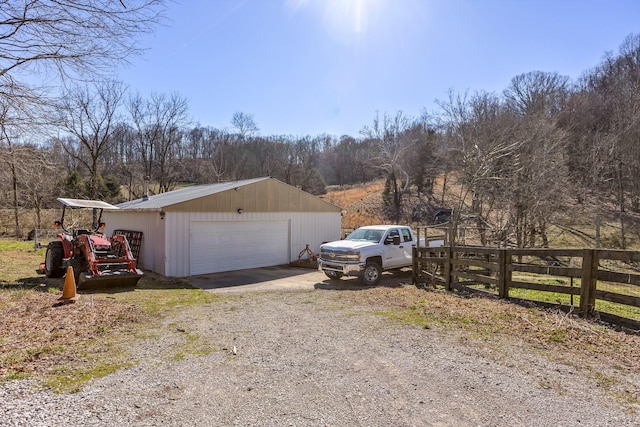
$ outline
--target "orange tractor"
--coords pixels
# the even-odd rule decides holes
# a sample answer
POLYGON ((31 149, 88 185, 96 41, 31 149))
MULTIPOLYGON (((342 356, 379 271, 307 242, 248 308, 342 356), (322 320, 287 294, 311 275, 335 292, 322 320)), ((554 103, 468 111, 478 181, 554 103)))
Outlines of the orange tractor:
POLYGON ((70 265, 73 269, 75 281, 79 288, 94 286, 98 287, 119 286, 123 287, 135 286, 143 275, 142 271, 137 268, 136 260, 133 256, 129 243, 124 235, 114 235, 108 240, 101 231, 105 225, 102 221, 102 211, 108 209, 118 208, 103 201, 57 198, 63 205, 62 218, 54 223, 64 231, 57 234, 59 240, 53 241, 48 244, 44 262, 40 266, 40 270, 48 277, 62 277, 70 265), (68 209, 92 209, 97 226, 92 229, 78 228, 66 229, 65 224, 65 214, 68 209))

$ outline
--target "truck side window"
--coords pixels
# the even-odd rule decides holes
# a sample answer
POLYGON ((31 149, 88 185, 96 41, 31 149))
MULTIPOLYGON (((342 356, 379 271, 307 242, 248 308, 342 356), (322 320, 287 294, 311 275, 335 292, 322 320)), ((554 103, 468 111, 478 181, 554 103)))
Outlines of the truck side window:
POLYGON ((409 242, 412 241, 412 236, 408 229, 404 228, 400 230, 402 231, 403 239, 405 242, 409 242))
POLYGON ((399 233, 398 229, 391 229, 388 234, 386 240, 386 241, 390 243, 387 244, 393 244, 393 240, 394 238, 398 238, 401 241, 400 233, 399 233))

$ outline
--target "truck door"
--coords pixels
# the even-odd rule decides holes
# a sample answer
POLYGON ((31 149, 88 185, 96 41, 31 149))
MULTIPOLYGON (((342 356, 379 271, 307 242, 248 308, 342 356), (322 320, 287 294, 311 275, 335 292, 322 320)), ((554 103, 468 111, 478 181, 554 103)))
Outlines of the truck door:
MULTIPOLYGON (((384 257, 383 264, 383 269, 389 269, 402 267, 406 265, 404 250, 405 243, 402 241, 402 237, 399 230, 394 228, 389 230, 384 240, 384 247, 383 251, 384 257)), ((409 252, 411 253, 411 248, 409 248, 409 252)), ((412 263, 409 260, 409 265, 412 263)))
POLYGON ((404 258, 403 262, 403 266, 411 266, 413 261, 413 246, 416 246, 416 242, 414 240, 412 232, 409 228, 400 228, 401 240, 401 248, 404 258))

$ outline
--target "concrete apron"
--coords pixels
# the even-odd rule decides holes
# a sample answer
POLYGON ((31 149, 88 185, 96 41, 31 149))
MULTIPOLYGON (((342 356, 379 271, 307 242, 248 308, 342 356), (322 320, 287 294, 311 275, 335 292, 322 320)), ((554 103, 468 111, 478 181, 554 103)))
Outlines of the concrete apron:
MULTIPOLYGON (((238 293, 283 290, 311 290, 315 289, 352 290, 361 290, 369 287, 361 285, 358 277, 344 277, 339 280, 330 280, 321 272, 317 270, 285 266, 277 266, 193 276, 187 279, 192 286, 215 293, 238 293)), ((394 287, 402 286, 411 283, 411 271, 405 271, 393 274, 384 273, 379 286, 394 287)))
POLYGON ((277 290, 313 290, 317 285, 322 284, 326 277, 323 273, 313 269, 295 268, 284 266, 269 267, 193 276, 188 279, 189 283, 196 287, 209 291, 219 293, 238 293, 277 290))

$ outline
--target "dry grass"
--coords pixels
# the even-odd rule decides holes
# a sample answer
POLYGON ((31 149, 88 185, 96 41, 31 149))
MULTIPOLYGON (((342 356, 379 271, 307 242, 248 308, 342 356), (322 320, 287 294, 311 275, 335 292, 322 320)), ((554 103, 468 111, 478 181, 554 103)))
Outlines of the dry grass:
POLYGON ((33 242, 21 242, 0 238, 0 312, 0 380, 36 375, 44 377, 74 370, 86 372, 97 368, 105 370, 105 361, 116 366, 124 362, 113 357, 119 352, 109 346, 109 338, 144 319, 142 310, 130 304, 119 302, 105 295, 87 295, 74 304, 60 305, 58 299, 63 282, 38 275, 35 271, 44 258, 45 248, 34 249, 33 242))
POLYGON ((388 221, 380 213, 382 203, 381 194, 384 188, 384 181, 378 181, 370 183, 346 188, 331 188, 323 198, 327 201, 345 209, 346 211, 342 219, 342 227, 346 229, 369 225, 385 223, 388 221))
POLYGON ((111 364, 119 365, 124 362, 113 357, 123 351, 109 345, 109 339, 115 334, 121 333, 131 326, 144 319, 143 311, 132 305, 116 301, 103 296, 86 296, 74 304, 58 305, 59 293, 15 289, 0 292, 0 306, 3 312, 0 320, 0 378, 7 379, 34 375, 43 376, 55 375, 63 370, 89 370, 99 366, 104 367, 106 360, 111 364))
POLYGON ((44 258, 45 249, 33 249, 33 242, 18 242, 7 239, 0 239, 0 349, 0 381, 16 378, 35 377, 44 380, 58 390, 75 391, 87 380, 105 375, 130 363, 126 349, 128 342, 145 329, 160 330, 157 321, 173 311, 190 305, 211 302, 215 297, 180 281, 167 280, 152 274, 146 274, 135 289, 106 290, 89 293, 82 291, 76 303, 61 305, 58 300, 61 295, 63 279, 49 279, 36 273, 36 268, 44 258))
POLYGON ((342 302, 374 307, 377 313, 403 323, 415 324, 421 327, 446 331, 491 357, 505 359, 517 369, 528 369, 527 360, 515 355, 523 354, 568 365, 579 375, 592 379, 616 399, 634 405, 640 403, 640 386, 637 380, 640 369, 640 335, 627 333, 556 310, 545 310, 538 307, 530 308, 499 300, 453 294, 442 291, 426 291, 410 286, 402 287, 380 287, 368 292, 345 293, 340 295, 342 302))

